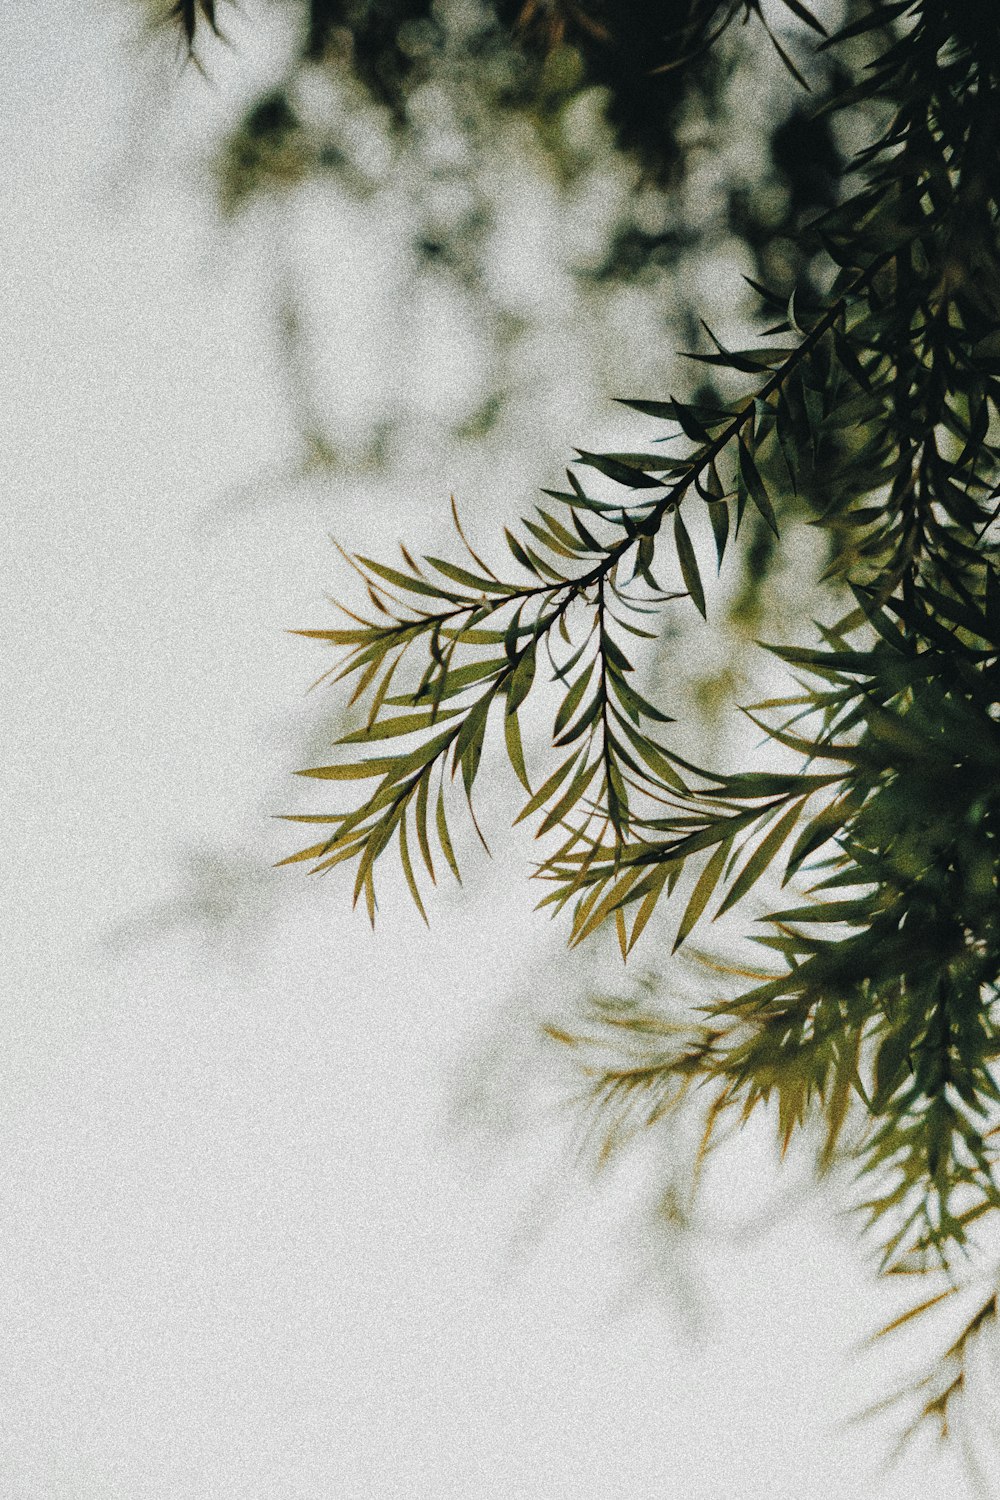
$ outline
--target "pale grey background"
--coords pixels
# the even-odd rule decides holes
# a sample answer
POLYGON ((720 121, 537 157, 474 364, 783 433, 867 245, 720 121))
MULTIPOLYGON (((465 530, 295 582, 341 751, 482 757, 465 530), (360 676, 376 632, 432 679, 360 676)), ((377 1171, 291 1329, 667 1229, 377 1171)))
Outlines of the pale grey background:
MULTIPOLYGON (((817 1200, 755 1240, 696 1245, 685 1263, 702 1312, 695 1342, 676 1298, 648 1294, 627 1227, 629 1181, 596 1191, 563 1170, 561 1117, 491 1148, 453 1126, 455 1101, 513 997, 573 990, 572 975, 546 967, 555 940, 511 862, 473 862, 470 897, 436 896, 430 934, 389 881, 386 919, 376 936, 347 907, 345 884, 280 876, 295 889, 272 902, 269 876, 247 882, 238 923, 149 933, 142 913, 178 902, 177 857, 230 849, 264 871, 290 844, 268 815, 292 804, 286 781, 314 707, 302 697, 318 662, 284 627, 321 622, 335 567, 324 529, 378 531, 363 491, 307 508, 226 509, 219 498, 285 458, 289 444, 261 308, 267 236, 221 237, 170 162, 227 96, 209 96, 164 126, 136 84, 142 73, 120 7, 95 0, 19 0, 0 15, 0 131, 4 166, 0 480, 4 496, 4 867, 8 880, 0 1083, 0 1496, 29 1500, 465 1497, 480 1500, 677 1496, 831 1500, 860 1493, 915 1498, 966 1494, 955 1457, 921 1445, 881 1487, 874 1472, 886 1445, 873 1428, 837 1425, 906 1369, 901 1347, 859 1361, 851 1348, 898 1305, 872 1286, 851 1230, 817 1200)), ((774 1196, 769 1147, 755 1131, 715 1184, 716 1202, 750 1216, 774 1196)), ((535 1065, 514 1018, 513 1070, 535 1065)))

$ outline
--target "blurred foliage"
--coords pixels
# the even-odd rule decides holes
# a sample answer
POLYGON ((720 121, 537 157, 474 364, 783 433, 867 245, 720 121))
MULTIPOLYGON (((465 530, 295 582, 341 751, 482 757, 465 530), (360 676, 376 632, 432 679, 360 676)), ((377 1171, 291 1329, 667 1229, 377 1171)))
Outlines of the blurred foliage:
MULTIPOLYGON (((497 234, 534 192, 556 193, 543 250, 573 286, 574 332, 585 330, 603 382, 625 380, 637 357, 623 348, 619 329, 633 325, 638 292, 651 322, 637 378, 666 379, 673 347, 696 336, 698 310, 686 292, 709 256, 737 244, 756 280, 815 292, 811 267, 820 263, 795 233, 805 219, 833 205, 844 161, 833 116, 814 108, 843 84, 844 62, 823 60, 810 71, 814 100, 785 70, 804 49, 803 6, 785 5, 781 22, 768 24, 755 4, 568 3, 545 0, 272 0, 294 23, 295 39, 283 77, 252 98, 215 150, 214 171, 219 205, 233 219, 262 202, 289 204, 318 184, 327 184, 398 230, 402 192, 409 245, 405 305, 416 305, 419 285, 449 288, 457 320, 466 314, 484 351, 480 387, 450 425, 450 435, 465 441, 526 442, 519 410, 537 403, 538 363, 533 341, 552 317, 505 274, 497 234), (753 134, 738 125, 749 112, 753 134)), ((351 446, 320 393, 322 372, 300 379, 309 362, 307 331, 319 318, 297 265, 291 265, 281 293, 281 357, 297 372, 294 395, 302 434, 302 474, 349 466, 351 446)), ((354 448, 359 461, 393 469, 418 423, 427 444, 427 415, 403 401, 381 419, 381 432, 354 448)), ((196 58, 233 9, 177 8, 196 58)), ((749 621, 768 573, 767 540, 760 534, 734 610, 749 621)), ((708 370, 701 394, 711 402, 717 392, 708 370)), ((737 328, 746 320, 746 303, 734 307, 737 328)))

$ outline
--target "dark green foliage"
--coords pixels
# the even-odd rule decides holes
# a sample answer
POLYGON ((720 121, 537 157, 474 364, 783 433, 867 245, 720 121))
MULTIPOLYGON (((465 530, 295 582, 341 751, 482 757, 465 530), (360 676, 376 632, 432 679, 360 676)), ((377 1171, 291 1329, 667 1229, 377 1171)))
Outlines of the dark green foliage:
POLYGON ((189 53, 193 48, 199 25, 203 22, 212 32, 219 34, 216 15, 216 0, 174 0, 169 12, 170 19, 180 26, 189 53))
POLYGON ((401 33, 413 35, 415 27, 422 27, 429 40, 439 28, 433 18, 430 0, 330 0, 308 0, 305 55, 319 61, 328 47, 336 47, 338 38, 349 38, 358 76, 374 97, 388 106, 402 119, 402 98, 406 81, 415 63, 414 51, 401 43, 401 33))
POLYGON ((497 15, 527 40, 539 40, 548 48, 569 42, 580 49, 589 78, 609 91, 608 117, 623 150, 635 150, 645 165, 660 178, 676 177, 683 158, 677 144, 677 128, 688 89, 696 89, 711 102, 719 85, 718 59, 706 44, 730 20, 730 8, 713 0, 673 0, 666 4, 661 0, 609 0, 605 4, 541 3, 537 0, 498 0, 497 15), (679 86, 677 71, 684 65, 683 85, 679 86))
MULTIPOLYGON (((349 860, 373 918, 377 860, 394 847, 422 912, 421 886, 456 862, 448 825, 456 781, 470 807, 487 735, 501 733, 530 817, 550 844, 535 873, 548 887, 541 904, 568 915, 574 943, 612 921, 624 955, 684 878, 673 945, 748 896, 768 870, 811 886, 772 914, 758 940, 773 961, 742 994, 720 996, 683 1038, 633 1067, 602 1073, 594 1097, 612 1112, 636 1089, 655 1120, 697 1081, 707 1087, 706 1145, 722 1116, 775 1100, 782 1144, 816 1119, 824 1125, 820 1164, 853 1158, 887 1272, 952 1271, 980 1222, 1000 1205, 995 1179, 1000 955, 1000 586, 994 525, 1000 498, 1000 254, 998 250, 1000 17, 995 6, 906 1, 850 6, 840 32, 827 38, 802 4, 789 4, 818 47, 828 95, 813 114, 792 113, 772 142, 772 158, 790 180, 790 223, 813 211, 798 240, 799 287, 758 285, 766 329, 753 347, 731 351, 712 335, 692 358, 743 393, 629 403, 665 426, 648 452, 579 453, 566 484, 505 538, 513 564, 497 573, 465 543, 466 558, 354 559, 373 611, 339 629, 302 632, 348 651, 338 674, 369 707, 363 728, 343 738, 347 756, 303 774, 366 788, 341 812, 316 815, 325 836, 293 857, 322 870, 349 860), (671 724, 683 701, 655 702, 638 686, 644 654, 668 611, 712 611, 714 574, 733 548, 780 553, 784 521, 805 515, 825 534, 827 586, 842 601, 841 620, 811 647, 776 648, 800 689, 751 715, 795 769, 722 774, 692 765, 671 747, 671 724), (557 694, 551 761, 537 771, 524 763, 518 714, 538 691, 557 694), (867 125, 870 134, 843 177, 829 122, 840 111, 867 125), (794 148, 797 129, 816 161, 811 175, 794 148)), ((671 43, 679 76, 731 20, 761 15, 748 5, 691 7, 671 43)), ((949 1404, 963 1388, 966 1350, 997 1310, 991 1297, 946 1354, 948 1381, 926 1386, 922 1411, 947 1430, 949 1404)), ((650 11, 576 13, 589 66, 653 23, 650 11)), ((801 32, 794 45, 772 37, 794 78, 811 71, 801 32)), ((654 120, 651 80, 640 107, 654 120)))
MULTIPOLYGON (((705 231, 685 222, 673 202, 660 223, 651 223, 642 199, 651 184, 678 189, 683 184, 698 135, 721 121, 742 21, 762 22, 757 3, 720 4, 710 0, 665 5, 631 0, 578 4, 571 0, 479 0, 465 7, 422 0, 295 0, 301 19, 301 47, 271 101, 281 98, 297 129, 274 142, 259 134, 261 100, 254 101, 219 153, 220 199, 233 212, 262 193, 329 176, 354 195, 374 191, 369 165, 336 111, 321 128, 300 121, 300 86, 321 74, 353 103, 363 96, 385 114, 380 123, 414 170, 475 184, 503 120, 528 120, 550 170, 566 185, 590 165, 564 137, 563 124, 576 103, 600 91, 617 150, 638 168, 634 186, 603 251, 571 268, 579 283, 605 285, 653 275, 697 250, 705 231), (432 84, 444 123, 463 137, 462 168, 424 161, 426 100, 421 91, 432 84)), ((761 274, 809 278, 789 231, 804 215, 830 203, 839 175, 839 155, 825 119, 803 119, 797 92, 776 98, 771 144, 760 182, 732 185, 732 223, 753 251, 761 274)), ((487 269, 489 210, 480 200, 475 219, 414 236, 414 245, 432 271, 453 274, 490 312, 487 269)), ((772 38, 793 68, 803 46, 772 26, 772 38)), ((838 68, 822 66, 813 82, 820 100, 837 84, 838 68)), ((785 2, 792 26, 807 8, 785 2)), ((197 20, 193 1, 182 19, 197 20)))

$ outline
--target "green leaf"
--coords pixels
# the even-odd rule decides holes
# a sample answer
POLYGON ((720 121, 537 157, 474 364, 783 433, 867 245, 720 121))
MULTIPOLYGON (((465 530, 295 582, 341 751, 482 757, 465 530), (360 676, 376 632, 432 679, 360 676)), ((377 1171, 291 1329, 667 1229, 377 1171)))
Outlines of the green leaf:
POLYGON ((370 869, 366 871, 363 883, 367 912, 372 927, 374 930, 377 905, 372 874, 370 869))
POLYGON ((539 577, 538 571, 525 549, 509 529, 505 527, 504 532, 508 547, 517 562, 534 576, 539 577))
POLYGON ((534 679, 536 668, 535 650, 526 649, 508 681, 507 696, 507 712, 512 713, 517 711, 526 699, 531 689, 534 679))
MULTIPOLYGON (((536 510, 551 533, 554 539, 562 543, 563 547, 569 550, 569 555, 575 556, 581 553, 581 537, 575 537, 554 517, 540 507, 536 506, 536 510)), ((593 543, 593 537, 589 540, 593 543)))
POLYGON ((344 780, 352 780, 367 779, 387 774, 397 769, 399 764, 399 757, 389 757, 359 762, 324 766, 297 771, 297 775, 321 779, 344 780))
POLYGON ((573 524, 581 540, 592 553, 597 553, 602 551, 600 544, 594 536, 581 520, 576 510, 572 510, 571 517, 573 524))
POLYGON ((448 561, 427 555, 424 560, 451 580, 481 592, 505 595, 516 593, 516 588, 473 573, 448 561))
POLYGON ((775 514, 765 487, 750 451, 741 436, 738 443, 739 461, 739 472, 749 496, 775 536, 779 535, 775 514))
POLYGON ((793 877, 800 867, 809 856, 828 842, 839 832, 847 818, 857 807, 856 795, 852 790, 844 797, 820 810, 806 826, 793 846, 787 861, 783 884, 793 877))
POLYGON ((622 730, 641 757, 664 785, 683 794, 687 794, 687 787, 672 764, 667 751, 636 729, 623 719, 619 719, 622 730))
POLYGON ((399 842, 401 863, 410 893, 419 912, 425 923, 429 926, 429 921, 419 891, 410 860, 406 832, 406 821, 404 815, 399 824, 399 842))
POLYGON ((671 894, 680 872, 680 866, 666 863, 661 865, 651 874, 633 888, 629 896, 629 902, 639 899, 640 903, 628 941, 626 956, 635 946, 665 890, 667 895, 671 894))
POLYGON ((792 349, 767 346, 736 351, 729 350, 722 345, 705 322, 701 319, 702 325, 719 352, 715 354, 700 354, 685 352, 683 357, 702 363, 731 369, 744 373, 757 373, 771 370, 784 361, 793 353, 792 349))
POLYGON ((607 810, 611 823, 617 834, 624 835, 627 831, 630 814, 628 792, 624 781, 615 761, 609 754, 607 758, 607 772, 605 789, 607 800, 607 810))
MULTIPOLYGON (((366 626, 361 628, 347 629, 316 630, 298 629, 286 633, 306 638, 321 640, 338 645, 358 645, 369 641, 376 627, 366 626)), ((381 633, 388 637, 392 632, 386 630, 381 633)))
POLYGON ((457 709, 438 712, 430 710, 403 715, 399 715, 394 718, 380 721, 341 737, 336 743, 343 745, 360 743, 412 734, 454 717, 463 710, 457 709))
POLYGON ((481 747, 493 694, 486 694, 472 705, 467 714, 455 739, 453 763, 457 765, 471 745, 477 744, 481 747))
POLYGON ((522 523, 527 529, 543 546, 561 556, 572 559, 579 555, 579 546, 575 541, 568 547, 549 533, 545 528, 529 518, 523 518, 522 523))
POLYGON ((730 525, 730 516, 728 503, 722 502, 716 502, 709 506, 708 513, 715 541, 718 563, 718 570, 720 573, 728 540, 730 525))
POLYGON ((860 764, 864 758, 860 750, 828 740, 811 741, 782 729, 769 726, 756 719, 750 711, 744 710, 748 718, 772 739, 813 759, 843 761, 854 764, 860 764))
MULTIPOLYGON (((414 693, 397 695, 386 700, 392 706, 400 706, 430 698, 436 703, 455 696, 487 678, 499 674, 508 664, 507 659, 502 657, 467 663, 459 667, 450 668, 442 675, 423 685, 414 693)), ((444 713, 438 712, 436 716, 439 722, 455 713, 465 711, 460 709, 444 713)))
POLYGON ((802 798, 793 804, 766 834, 744 865, 715 914, 717 918, 739 901, 761 877, 791 832, 800 816, 806 799, 802 798))
POLYGON ((526 769, 517 713, 507 710, 504 721, 505 739, 508 756, 515 773, 527 792, 531 795, 531 788, 526 769))
POLYGON ((730 419, 732 413, 722 408, 692 403, 682 404, 672 399, 665 401, 616 398, 618 403, 651 416, 676 422, 687 436, 697 443, 709 441, 708 427, 721 424, 730 419))
POLYGON ((430 777, 430 769, 421 777, 418 785, 415 808, 415 821, 421 853, 432 882, 436 883, 436 876, 433 863, 428 835, 427 818, 430 777))
POLYGON ((439 793, 436 816, 436 823, 439 842, 446 859, 457 881, 461 885, 461 878, 447 826, 444 803, 444 792, 442 787, 439 793))
MULTIPOLYGON (((404 814, 404 805, 400 803, 390 809, 385 819, 372 829, 361 852, 353 895, 353 900, 355 904, 371 878, 374 864, 390 842, 397 825, 404 814)), ((369 914, 374 903, 374 893, 372 892, 369 914)))
POLYGON ((668 846, 672 857, 683 858, 724 841, 731 842, 734 835, 761 817, 767 809, 751 809, 746 811, 715 819, 696 829, 668 846))
POLYGON ((577 678, 568 691, 556 715, 554 726, 554 733, 557 737, 567 726, 578 707, 588 684, 592 676, 595 665, 592 661, 577 678))
POLYGON ((554 744, 558 749, 573 742, 587 732, 599 719, 604 701, 603 694, 599 689, 595 694, 593 699, 576 723, 555 740, 554 744))
POLYGON ((329 852, 331 845, 329 840, 325 840, 290 855, 276 862, 276 868, 294 863, 321 858, 329 852))
POLYGON ((583 753, 582 751, 575 751, 559 766, 531 797, 514 821, 515 825, 539 810, 563 781, 583 753))
POLYGON ((635 468, 609 456, 586 452, 578 449, 578 461, 595 468, 619 484, 633 488, 663 488, 662 482, 651 477, 642 470, 635 468))
POLYGON ((620 674, 630 673, 634 670, 632 664, 607 630, 602 628, 600 638, 600 648, 609 668, 613 668, 620 674))
POLYGON ((690 459, 673 458, 664 453, 634 452, 614 452, 601 455, 604 459, 652 474, 670 474, 687 472, 691 466, 690 459))
POLYGON ((777 923, 842 923, 860 927, 867 926, 871 913, 871 901, 858 899, 849 901, 819 902, 813 905, 781 911, 769 916, 768 920, 777 923))
POLYGON ((723 778, 720 785, 720 794, 728 798, 773 798, 793 795, 797 792, 804 795, 820 790, 842 779, 842 773, 808 774, 797 772, 744 772, 723 778))
POLYGON ((422 579, 402 572, 358 554, 357 560, 365 569, 401 589, 433 598, 457 603, 461 601, 462 596, 428 583, 422 579))
POLYGON ((915 1038, 910 1029, 890 1031, 883 1040, 876 1055, 874 1070, 874 1092, 871 1106, 876 1113, 881 1111, 898 1087, 908 1075, 907 1065, 915 1038))
POLYGON ((704 618, 706 617, 705 597, 694 549, 679 509, 675 512, 674 523, 674 533, 683 581, 694 604, 704 618))
POLYGON ((584 764, 571 782, 569 787, 550 811, 538 829, 535 837, 540 837, 559 824, 570 810, 580 799, 602 763, 598 758, 589 766, 584 764))
POLYGON ((716 848, 700 873, 683 914, 673 946, 672 952, 676 952, 690 934, 702 914, 716 887, 721 876, 730 847, 730 841, 723 841, 716 848))
MULTIPOLYGON (((765 21, 765 29, 772 44, 781 59, 787 70, 805 90, 810 91, 810 85, 787 51, 765 21)), ((791 5, 794 0, 785 0, 785 3, 791 5)))
POLYGON ((879 1339, 886 1336, 956 1293, 961 1289, 959 1284, 954 1283, 909 1309, 878 1330, 872 1337, 872 1341, 879 1339))

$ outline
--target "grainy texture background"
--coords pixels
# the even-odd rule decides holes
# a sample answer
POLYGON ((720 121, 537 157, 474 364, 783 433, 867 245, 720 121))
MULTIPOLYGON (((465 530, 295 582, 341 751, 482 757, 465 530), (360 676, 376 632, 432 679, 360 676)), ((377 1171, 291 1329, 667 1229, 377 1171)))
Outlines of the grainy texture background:
MULTIPOLYGON (((227 508, 218 498, 282 458, 289 443, 267 345, 263 239, 223 240, 169 164, 171 139, 197 129, 197 115, 165 128, 136 98, 142 69, 124 13, 96 0, 41 0, 0 15, 0 149, 4 160, 0 383, 6 566, 3 655, 6 913, 0 1089, 0 1491, 16 1500, 291 1500, 453 1496, 460 1500, 600 1500, 611 1495, 836 1500, 851 1492, 917 1498, 965 1494, 955 1460, 917 1449, 880 1488, 874 1473, 885 1448, 873 1429, 837 1426, 899 1371, 899 1349, 860 1364, 849 1349, 887 1314, 846 1227, 815 1200, 752 1241, 704 1240, 685 1253, 702 1329, 693 1340, 677 1299, 653 1297, 620 1223, 630 1184, 560 1186, 559 1118, 484 1152, 452 1124, 472 1057, 487 1055, 510 996, 535 993, 527 1015, 542 1013, 552 932, 504 860, 478 866, 470 896, 440 895, 428 935, 400 892, 377 935, 347 913, 344 887, 268 871, 286 847, 265 815, 289 805, 285 780, 310 719, 308 652, 281 629, 315 621, 333 570, 324 524, 379 526, 376 492, 340 497, 344 509, 227 508), (238 833, 245 876, 212 864, 238 833)), ((766 1145, 754 1140, 714 1186, 715 1200, 751 1217, 778 1191, 766 1145)), ((196 108, 225 109, 224 92, 196 108)))

